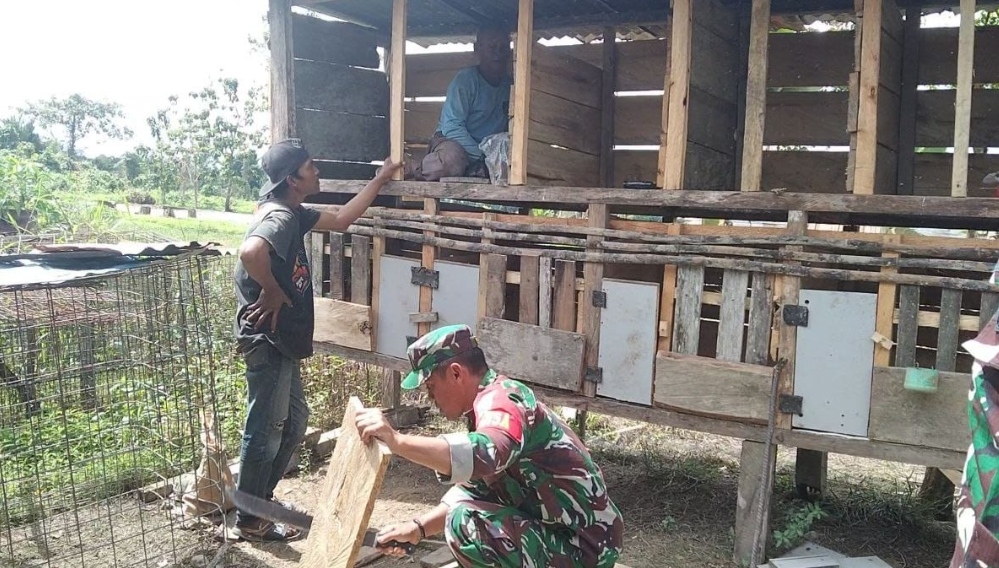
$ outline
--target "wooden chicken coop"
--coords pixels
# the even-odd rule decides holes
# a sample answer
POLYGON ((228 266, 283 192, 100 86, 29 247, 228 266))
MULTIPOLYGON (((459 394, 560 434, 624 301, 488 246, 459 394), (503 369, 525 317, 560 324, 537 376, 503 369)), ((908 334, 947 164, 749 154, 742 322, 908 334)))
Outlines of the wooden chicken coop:
MULTIPOLYGON (((999 229, 999 202, 980 180, 999 163, 987 150, 999 134, 999 58, 999 30, 962 18, 960 28, 922 28, 921 16, 945 9, 971 14, 975 1, 943 3, 894 0, 421 0, 297 0, 294 12, 288 0, 271 0, 272 136, 301 136, 324 174, 314 207, 336 206, 358 192, 385 155, 420 157, 435 130, 447 85, 458 70, 475 63, 471 52, 406 53, 405 44, 469 43, 481 22, 509 21, 514 48, 509 184, 395 181, 387 186, 369 213, 347 232, 311 234, 317 309, 316 346, 327 352, 404 371, 407 342, 437 326, 466 322, 475 327, 494 368, 533 385, 550 403, 744 439, 736 529, 736 560, 758 560, 764 545, 776 445, 799 448, 799 482, 821 486, 827 452, 960 470, 970 439, 965 419, 970 356, 960 348, 999 307, 999 288, 988 281, 999 254, 999 242, 975 232, 999 229), (839 22, 831 31, 812 31, 814 21, 839 22)), ((385 382, 388 404, 398 400, 397 378, 385 382)))

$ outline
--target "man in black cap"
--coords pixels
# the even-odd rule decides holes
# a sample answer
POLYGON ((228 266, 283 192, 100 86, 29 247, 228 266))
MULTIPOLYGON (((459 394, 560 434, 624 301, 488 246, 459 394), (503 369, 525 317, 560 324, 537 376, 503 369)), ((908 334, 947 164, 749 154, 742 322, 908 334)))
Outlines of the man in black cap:
MULTIPOLYGON (((301 206, 307 197, 319 192, 319 172, 300 140, 290 138, 271 146, 261 160, 270 181, 260 189, 261 203, 252 220, 240 249, 234 275, 238 306, 235 327, 237 342, 246 362, 248 407, 240 453, 241 463, 237 489, 253 496, 274 500, 273 494, 306 430, 309 411, 303 392, 300 373, 300 360, 313 355, 314 306, 311 273, 302 238, 312 230, 344 231, 363 214, 380 190, 400 166, 389 159, 367 186, 335 213, 314 211, 301 206)), ((239 511, 232 534, 237 537, 257 541, 287 540, 298 536, 298 531, 239 511)))

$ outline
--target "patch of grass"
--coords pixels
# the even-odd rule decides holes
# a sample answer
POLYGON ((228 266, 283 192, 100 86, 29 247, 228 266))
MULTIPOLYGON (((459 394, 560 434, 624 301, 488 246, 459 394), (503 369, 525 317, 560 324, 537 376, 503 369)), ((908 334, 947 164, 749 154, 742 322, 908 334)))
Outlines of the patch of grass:
POLYGON ((224 221, 180 218, 140 216, 123 217, 114 227, 114 231, 127 238, 129 233, 152 234, 174 241, 181 241, 185 242, 196 241, 202 243, 215 242, 228 247, 238 247, 242 241, 247 227, 243 224, 224 221))

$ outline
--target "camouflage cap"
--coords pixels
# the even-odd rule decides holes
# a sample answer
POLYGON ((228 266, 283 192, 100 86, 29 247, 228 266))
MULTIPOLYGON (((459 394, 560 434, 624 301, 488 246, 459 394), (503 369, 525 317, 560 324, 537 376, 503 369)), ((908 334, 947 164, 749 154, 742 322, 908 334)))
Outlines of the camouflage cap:
POLYGON ((424 335, 409 346, 407 353, 413 370, 403 379, 401 387, 405 389, 414 389, 419 387, 430 375, 439 364, 455 356, 478 347, 478 343, 469 326, 463 324, 440 327, 424 335))

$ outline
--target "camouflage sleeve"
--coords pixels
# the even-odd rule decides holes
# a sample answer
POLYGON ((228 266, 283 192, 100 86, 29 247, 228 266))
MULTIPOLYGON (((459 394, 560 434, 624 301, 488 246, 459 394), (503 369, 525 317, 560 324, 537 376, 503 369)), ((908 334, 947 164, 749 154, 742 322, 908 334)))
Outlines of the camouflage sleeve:
POLYGON ((499 391, 482 397, 477 401, 475 409, 476 425, 474 432, 447 434, 441 436, 449 443, 451 459, 451 473, 450 477, 438 476, 442 482, 460 484, 473 480, 490 479, 501 473, 519 458, 524 445, 524 434, 526 419, 526 409, 515 403, 499 391))

